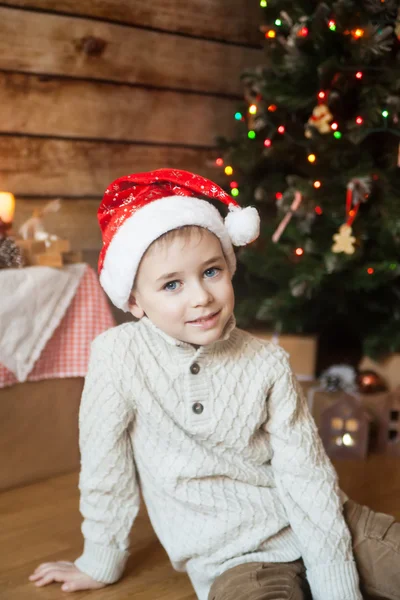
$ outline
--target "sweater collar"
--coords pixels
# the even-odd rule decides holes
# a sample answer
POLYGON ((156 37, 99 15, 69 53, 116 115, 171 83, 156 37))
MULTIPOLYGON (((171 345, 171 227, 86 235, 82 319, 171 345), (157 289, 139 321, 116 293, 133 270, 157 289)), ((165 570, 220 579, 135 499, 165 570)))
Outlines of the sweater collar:
MULTIPOLYGON (((184 348, 189 349, 195 350, 194 346, 190 343, 179 340, 169 335, 156 326, 147 316, 143 316, 141 320, 142 323, 162 338, 171 345, 184 348)), ((200 346, 199 350, 202 348, 207 349, 215 348, 214 347, 222 342, 227 341, 231 336, 232 331, 236 328, 236 320, 233 313, 227 322, 220 338, 211 344, 204 347, 200 346)))

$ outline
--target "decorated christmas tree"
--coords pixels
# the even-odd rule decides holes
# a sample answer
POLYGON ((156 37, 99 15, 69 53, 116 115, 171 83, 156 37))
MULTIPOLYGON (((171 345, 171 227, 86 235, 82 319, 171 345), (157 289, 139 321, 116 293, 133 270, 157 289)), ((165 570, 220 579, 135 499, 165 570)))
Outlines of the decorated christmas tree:
POLYGON ((265 55, 261 65, 242 74, 244 100, 234 116, 237 122, 237 133, 233 140, 220 139, 221 155, 216 164, 226 174, 226 186, 242 205, 256 205, 262 216, 262 234, 255 243, 239 252, 239 275, 237 281, 237 315, 239 324, 246 326, 262 323, 278 332, 326 335, 335 332, 358 339, 365 354, 375 357, 400 349, 400 16, 398 0, 339 0, 335 2, 260 0, 264 22, 260 28, 265 38, 265 55))

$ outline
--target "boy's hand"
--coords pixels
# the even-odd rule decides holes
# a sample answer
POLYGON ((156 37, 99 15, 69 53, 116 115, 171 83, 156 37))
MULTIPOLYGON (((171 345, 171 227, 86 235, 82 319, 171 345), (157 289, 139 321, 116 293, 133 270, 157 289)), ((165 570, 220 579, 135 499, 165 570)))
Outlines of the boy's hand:
POLYGON ((86 574, 80 571, 73 563, 65 561, 56 561, 58 562, 43 563, 36 568, 34 572, 29 578, 38 587, 44 586, 52 582, 63 582, 61 589, 68 592, 90 589, 99 589, 104 587, 108 584, 96 581, 86 574))

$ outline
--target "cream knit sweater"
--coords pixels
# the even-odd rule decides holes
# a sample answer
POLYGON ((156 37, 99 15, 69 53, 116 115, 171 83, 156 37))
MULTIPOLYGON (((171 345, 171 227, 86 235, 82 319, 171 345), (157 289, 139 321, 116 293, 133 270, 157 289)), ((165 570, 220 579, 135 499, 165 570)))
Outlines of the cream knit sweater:
POLYGON ((282 349, 236 328, 233 316, 219 342, 197 348, 172 338, 157 328, 147 317, 136 323, 130 323, 110 329, 94 341, 80 411, 81 474, 80 478, 82 529, 85 541, 83 554, 75 563, 79 569, 99 581, 111 583, 121 577, 128 556, 129 532, 138 511, 140 486, 152 524, 175 569, 187 572, 200 600, 206 600, 213 580, 225 570, 244 562, 285 562, 303 557, 314 600, 361 600, 350 535, 342 515, 343 498, 338 487, 336 475, 326 455, 302 394, 282 349))

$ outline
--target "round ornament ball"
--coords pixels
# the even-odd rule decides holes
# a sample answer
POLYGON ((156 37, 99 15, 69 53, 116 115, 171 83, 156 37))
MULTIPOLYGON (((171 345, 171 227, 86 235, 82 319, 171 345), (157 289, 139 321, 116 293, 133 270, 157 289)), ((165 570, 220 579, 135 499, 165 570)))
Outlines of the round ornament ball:
POLYGON ((386 391, 387 387, 382 377, 373 370, 362 370, 357 375, 356 382, 358 386, 359 390, 362 394, 372 394, 386 391))

